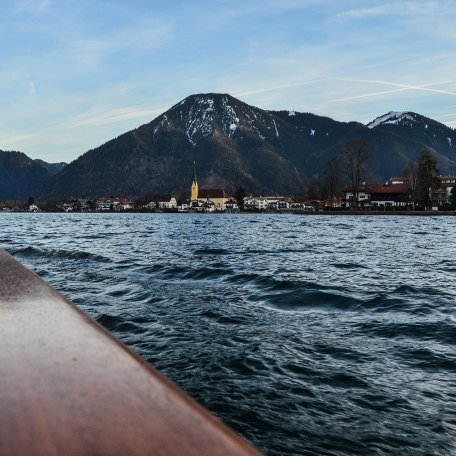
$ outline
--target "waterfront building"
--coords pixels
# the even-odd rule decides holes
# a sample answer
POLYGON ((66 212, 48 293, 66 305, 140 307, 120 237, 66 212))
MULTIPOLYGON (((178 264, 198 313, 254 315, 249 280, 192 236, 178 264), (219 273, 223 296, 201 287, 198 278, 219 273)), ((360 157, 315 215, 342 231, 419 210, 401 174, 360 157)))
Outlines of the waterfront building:
POLYGON ((456 185, 456 176, 452 175, 446 176, 438 176, 440 183, 440 188, 434 190, 433 199, 437 205, 446 204, 450 202, 450 196, 451 192, 456 185))
MULTIPOLYGON (((364 184, 360 186, 358 196, 358 203, 360 207, 390 207, 405 206, 411 203, 410 188, 409 184, 395 179, 394 183, 391 181, 381 184, 376 183, 372 184, 364 184)), ((355 205, 354 191, 352 186, 347 186, 343 189, 344 195, 343 200, 347 208, 355 205)))
POLYGON ((158 207, 161 209, 177 209, 177 201, 175 197, 170 197, 168 198, 167 198, 162 201, 158 201, 158 207))
POLYGON ((275 211, 289 208, 292 201, 292 199, 281 196, 251 196, 247 197, 244 197, 244 210, 262 211, 271 210, 275 211))
POLYGON ((226 209, 226 204, 230 199, 228 195, 226 194, 224 189, 220 188, 199 189, 196 176, 196 167, 194 161, 193 168, 193 174, 191 190, 190 206, 195 209, 204 207, 208 212, 218 211, 222 211, 226 209))

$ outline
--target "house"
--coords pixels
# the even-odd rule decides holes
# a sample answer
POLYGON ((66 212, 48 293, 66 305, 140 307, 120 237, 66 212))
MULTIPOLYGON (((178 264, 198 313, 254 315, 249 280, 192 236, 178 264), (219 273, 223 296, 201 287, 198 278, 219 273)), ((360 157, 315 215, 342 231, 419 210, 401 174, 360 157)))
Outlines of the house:
MULTIPOLYGON (((410 185, 402 181, 400 184, 396 179, 395 182, 389 181, 384 184, 364 184, 360 186, 358 197, 358 203, 360 207, 390 207, 405 206, 411 203, 410 185)), ((353 187, 349 186, 346 186, 343 191, 345 195, 343 199, 347 208, 355 205, 355 197, 353 187)))
POLYGON ((293 200, 289 198, 281 196, 251 196, 247 197, 244 197, 244 209, 254 211, 264 211, 269 210, 274 211, 278 211, 290 208, 290 206, 293 202, 293 200))
POLYGON ((268 210, 278 211, 282 210, 289 209, 291 204, 292 204, 293 200, 289 198, 276 196, 277 197, 267 197, 268 201, 269 201, 268 206, 268 210))
POLYGON ((114 199, 104 198, 100 198, 97 202, 96 206, 98 211, 106 212, 107 211, 112 211, 116 210, 116 205, 117 207, 120 203, 115 201, 114 199))
POLYGON ((434 190, 433 195, 433 201, 435 205, 446 204, 450 202, 450 195, 453 189, 456 185, 456 176, 449 175, 447 176, 438 176, 440 183, 440 188, 434 190))
POLYGON ((184 203, 181 204, 177 206, 178 212, 188 212, 188 211, 190 208, 190 204, 184 203))
POLYGON ((162 199, 164 200, 158 201, 158 208, 163 209, 169 209, 169 210, 173 209, 177 209, 177 201, 175 197, 168 197, 162 199))
POLYGON ((236 200, 232 198, 228 200, 225 205, 225 208, 227 212, 239 212, 239 208, 236 200))
POLYGON ((134 202, 128 199, 123 198, 119 200, 120 204, 120 205, 119 209, 123 211, 130 210, 132 210, 134 207, 134 202))
MULTIPOLYGON (((384 184, 365 184, 360 187, 359 198, 359 205, 362 207, 382 207, 405 206, 412 204, 412 194, 410 185, 405 177, 394 177, 384 184)), ((431 191, 432 206, 436 207, 450 202, 450 196, 451 192, 456 185, 456 176, 449 175, 447 176, 437 176, 441 186, 431 191)), ((344 202, 347 207, 354 205, 354 196, 351 186, 344 187, 344 202)))
POLYGON ((251 210, 262 211, 267 210, 270 202, 267 197, 257 196, 259 197, 250 196, 248 197, 244 197, 243 202, 244 200, 244 210, 251 210))

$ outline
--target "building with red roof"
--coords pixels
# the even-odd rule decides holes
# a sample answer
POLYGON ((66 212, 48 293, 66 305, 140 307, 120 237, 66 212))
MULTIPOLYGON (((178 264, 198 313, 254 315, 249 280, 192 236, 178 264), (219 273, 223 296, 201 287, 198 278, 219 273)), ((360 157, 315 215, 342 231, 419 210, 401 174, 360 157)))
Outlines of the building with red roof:
MULTIPOLYGON (((391 183, 391 181, 384 184, 375 183, 373 184, 364 184, 360 186, 358 200, 360 207, 382 207, 405 206, 411 203, 411 198, 410 185, 402 180, 402 183, 391 183)), ((354 205, 354 190, 352 186, 347 186, 343 189, 344 195, 344 200, 345 206, 349 207, 354 205)), ((395 178, 395 182, 400 179, 395 178)))

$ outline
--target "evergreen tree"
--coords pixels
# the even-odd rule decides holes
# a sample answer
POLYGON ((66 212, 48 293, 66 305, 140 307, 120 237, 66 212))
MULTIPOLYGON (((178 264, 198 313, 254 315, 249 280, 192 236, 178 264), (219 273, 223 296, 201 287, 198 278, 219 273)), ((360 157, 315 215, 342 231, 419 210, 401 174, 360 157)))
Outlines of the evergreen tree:
POLYGON ((439 171, 437 166, 437 162, 433 154, 429 149, 425 149, 420 154, 418 158, 417 185, 417 196, 419 201, 426 207, 430 207, 432 204, 432 192, 440 187, 440 183, 437 177, 439 171))
POLYGON ((243 208, 244 202, 244 197, 246 196, 246 192, 244 188, 241 186, 239 186, 234 195, 236 200, 239 207, 239 208, 243 208))
POLYGON ((453 187, 450 193, 450 203, 452 204, 456 204, 456 187, 453 187))

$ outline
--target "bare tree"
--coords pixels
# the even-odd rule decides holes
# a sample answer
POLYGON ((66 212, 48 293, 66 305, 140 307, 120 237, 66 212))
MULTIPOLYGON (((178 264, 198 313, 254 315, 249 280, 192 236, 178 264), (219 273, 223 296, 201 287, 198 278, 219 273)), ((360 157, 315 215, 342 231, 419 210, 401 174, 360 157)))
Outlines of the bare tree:
POLYGON ((409 185, 410 191, 410 195, 412 202, 412 209, 415 209, 416 198, 418 185, 418 163, 416 159, 411 159, 407 165, 404 171, 404 177, 406 181, 409 185))
POLYGON ((341 155, 345 165, 345 170, 354 198, 354 202, 356 209, 359 205, 359 195, 361 186, 366 176, 366 163, 370 156, 370 152, 366 143, 362 140, 355 140, 344 143, 342 150, 341 155))
POLYGON ((337 155, 327 160, 324 173, 324 181, 326 193, 332 207, 334 202, 337 198, 340 188, 342 170, 340 157, 337 155))

